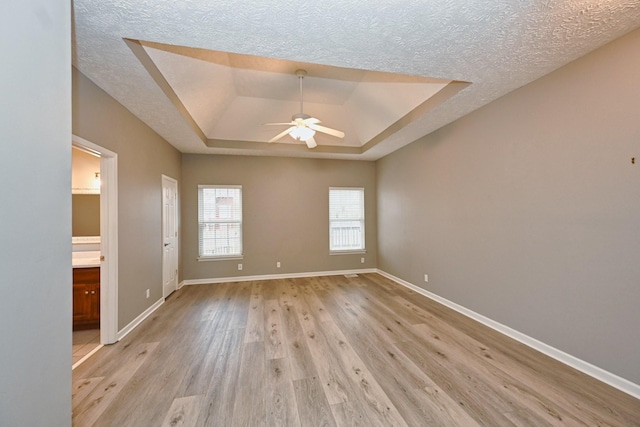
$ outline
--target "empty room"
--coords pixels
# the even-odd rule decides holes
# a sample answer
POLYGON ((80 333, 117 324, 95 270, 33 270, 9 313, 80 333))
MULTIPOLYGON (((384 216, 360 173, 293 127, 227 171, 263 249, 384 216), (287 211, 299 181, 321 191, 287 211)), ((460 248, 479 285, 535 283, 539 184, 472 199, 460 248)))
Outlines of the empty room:
POLYGON ((36 0, 2 12, 3 66, 2 171, 7 183, 2 211, 2 350, 0 354, 0 425, 237 426, 439 426, 640 425, 640 83, 640 2, 525 2, 264 2, 36 0), (78 201, 91 199, 91 212, 77 210, 78 201))

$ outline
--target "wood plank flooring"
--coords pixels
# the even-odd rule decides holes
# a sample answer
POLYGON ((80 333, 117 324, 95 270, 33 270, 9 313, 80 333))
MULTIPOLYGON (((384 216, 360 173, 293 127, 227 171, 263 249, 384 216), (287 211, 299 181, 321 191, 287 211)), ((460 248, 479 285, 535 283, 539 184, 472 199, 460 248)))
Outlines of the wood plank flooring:
POLYGON ((379 275, 367 274, 352 278, 340 276, 186 286, 172 295, 160 308, 120 342, 103 348, 73 371, 73 421, 75 426, 490 426, 640 426, 640 401, 543 355, 379 275))

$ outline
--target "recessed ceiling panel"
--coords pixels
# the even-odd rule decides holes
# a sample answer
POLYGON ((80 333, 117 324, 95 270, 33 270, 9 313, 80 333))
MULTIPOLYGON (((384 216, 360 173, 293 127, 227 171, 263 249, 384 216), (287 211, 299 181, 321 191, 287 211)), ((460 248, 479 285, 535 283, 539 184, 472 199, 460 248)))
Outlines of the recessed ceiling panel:
POLYGON ((218 120, 237 95, 235 89, 233 69, 222 64, 188 56, 181 55, 163 50, 145 46, 146 51, 182 103, 204 134, 209 135, 215 127, 218 120))
MULTIPOLYGON (((268 126, 264 124, 276 122, 285 123, 291 121, 293 115, 303 112, 321 120, 322 125, 345 132, 344 139, 319 134, 316 139, 319 144, 361 147, 435 94, 450 82, 446 80, 317 65, 176 46, 165 46, 157 43, 141 42, 150 59, 203 134, 213 140, 266 142, 286 128, 286 126, 268 126), (301 82, 296 74, 297 69, 304 69, 306 73, 301 82)), ((302 143, 285 139, 277 143, 302 143)))

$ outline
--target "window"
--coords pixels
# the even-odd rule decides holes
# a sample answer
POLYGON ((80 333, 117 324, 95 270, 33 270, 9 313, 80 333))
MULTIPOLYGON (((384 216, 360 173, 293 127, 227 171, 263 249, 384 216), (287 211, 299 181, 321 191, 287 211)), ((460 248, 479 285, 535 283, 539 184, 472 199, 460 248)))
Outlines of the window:
POLYGON ((233 257, 242 255, 242 186, 226 186, 198 185, 198 192, 199 253, 199 258, 233 257))
POLYGON ((351 251, 365 251, 365 245, 364 200, 364 188, 329 188, 329 214, 330 252, 351 251))

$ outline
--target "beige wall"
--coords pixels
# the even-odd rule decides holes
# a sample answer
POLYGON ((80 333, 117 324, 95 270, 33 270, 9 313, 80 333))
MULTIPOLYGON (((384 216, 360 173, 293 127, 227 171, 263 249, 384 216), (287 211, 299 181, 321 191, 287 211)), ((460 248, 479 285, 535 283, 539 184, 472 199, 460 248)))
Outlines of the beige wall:
POLYGON ((123 328, 162 297, 161 175, 165 174, 179 181, 181 172, 180 153, 146 125, 74 68, 73 73, 73 133, 78 136, 118 154, 118 266, 119 270, 118 305, 118 328, 123 328), (145 296, 145 290, 150 288, 150 299, 145 296))
POLYGON ((72 234, 74 237, 81 236, 100 236, 100 180, 94 175, 100 172, 100 158, 72 146, 72 234))
POLYGON ((640 34, 639 30, 522 88, 377 162, 379 268, 566 352, 639 384, 640 326, 640 162, 631 165, 631 156, 640 159, 640 54, 640 34), (423 274, 429 273, 429 283, 424 283, 423 274))
POLYGON ((71 426, 71 191, 71 26, 70 2, 65 0, 33 0, 28 2, 3 2, 0 15, 0 76, 0 177, 3 183, 0 212, 0 335, 0 426, 71 426))
POLYGON ((183 156, 181 189, 182 195, 183 247, 184 279, 203 279, 224 277, 345 270, 376 267, 375 163, 369 162, 299 159, 290 158, 200 155, 185 155, 183 156), (198 184, 230 184, 243 186, 243 238, 244 259, 198 262, 197 188, 198 184), (330 186, 365 187, 366 254, 329 255, 328 240, 328 190, 330 186), (238 272, 237 263, 243 263, 243 270, 238 272), (281 269, 276 268, 276 261, 281 261, 281 269), (365 264, 360 263, 360 257, 365 257, 365 264))
POLYGON ((72 234, 74 237, 87 236, 100 236, 100 194, 72 194, 72 234))

